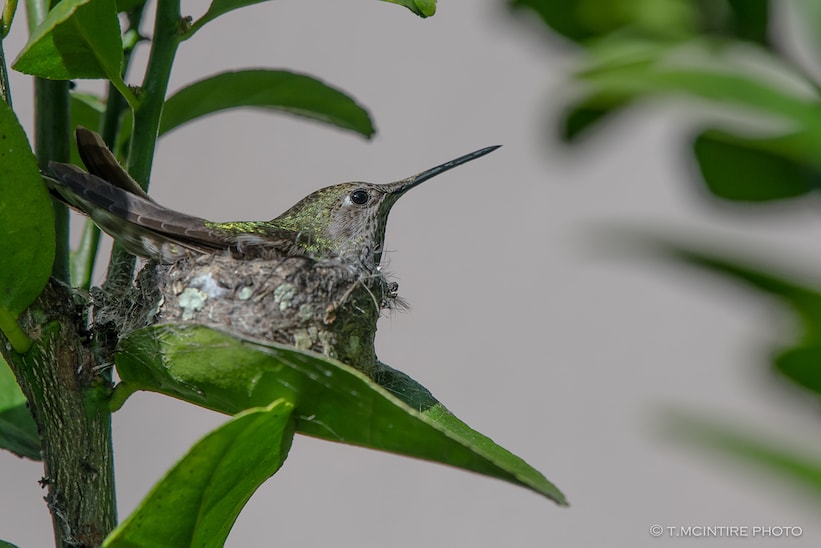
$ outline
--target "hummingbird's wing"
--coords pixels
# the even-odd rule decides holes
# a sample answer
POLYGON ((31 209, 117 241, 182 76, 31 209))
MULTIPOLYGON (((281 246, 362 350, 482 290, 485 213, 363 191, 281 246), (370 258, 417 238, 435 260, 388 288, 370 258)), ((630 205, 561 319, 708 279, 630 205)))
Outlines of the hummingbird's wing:
POLYGON ((70 164, 51 162, 50 167, 56 178, 43 177, 55 197, 92 218, 95 223, 134 254, 166 263, 173 262, 183 257, 205 253, 230 252, 242 258, 270 258, 301 253, 302 249, 297 243, 299 235, 277 226, 272 222, 242 222, 214 223, 166 208, 155 202, 121 166, 97 133, 78 126, 75 135, 80 155, 89 172, 70 164))
POLYGON ((184 257, 206 253, 230 252, 245 258, 270 258, 299 253, 293 234, 264 222, 213 223, 201 218, 174 211, 155 202, 142 192, 137 194, 110 183, 71 164, 51 162, 50 167, 56 178, 44 177, 53 194, 72 207, 89 216, 97 225, 134 254, 168 264, 184 257))
POLYGON ((107 147, 100 135, 81 126, 77 126, 75 130, 75 136, 79 154, 84 164, 90 173, 132 194, 153 202, 147 194, 119 163, 114 155, 107 147))
POLYGON ((197 254, 228 250, 232 244, 231 235, 209 227, 204 219, 180 213, 164 207, 150 199, 125 190, 73 165, 53 162, 49 165, 57 179, 46 178, 47 184, 64 202, 90 216, 98 226, 124 245, 131 253, 165 262, 172 262, 182 257, 197 254))

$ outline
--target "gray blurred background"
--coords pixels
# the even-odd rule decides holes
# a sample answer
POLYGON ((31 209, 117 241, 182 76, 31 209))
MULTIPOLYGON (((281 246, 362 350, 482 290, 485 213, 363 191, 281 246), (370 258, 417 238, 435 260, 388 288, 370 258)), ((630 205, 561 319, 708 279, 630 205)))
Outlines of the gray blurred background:
MULTIPOLYGON (((345 90, 370 109, 379 132, 372 142, 313 123, 254 111, 223 113, 182 128, 159 141, 150 193, 164 205, 213 220, 269 219, 318 187, 348 180, 391 182, 485 145, 504 144, 501 150, 431 181, 403 198, 392 213, 387 236, 388 266, 413 309, 382 318, 376 344, 380 359, 421 381, 459 417, 541 470, 567 494, 572 506, 565 510, 521 488, 443 466, 298 436, 283 469, 260 489, 243 512, 228 540, 228 546, 472 546, 564 547, 702 545, 703 539, 652 538, 650 526, 801 526, 802 538, 747 538, 728 542, 752 546, 818 546, 821 530, 813 500, 735 461, 719 459, 663 434, 664 413, 671 409, 694 411, 819 452, 818 417, 806 413, 805 403, 769 377, 765 352, 794 328, 785 315, 781 332, 766 317, 782 313, 767 302, 715 280, 677 268, 610 252, 596 230, 615 224, 742 237, 754 247, 803 257, 809 269, 821 230, 821 218, 808 207, 803 214, 759 216, 726 215, 694 190, 680 139, 688 113, 648 108, 608 129, 583 151, 565 149, 550 137, 570 61, 526 20, 512 18, 501 0, 440 0, 438 15, 423 21, 399 6, 372 0, 292 0, 265 3, 223 16, 181 46, 170 90, 218 71, 250 67, 285 68, 312 74, 345 90)), ((151 394, 137 394, 113 417, 120 516, 125 517, 186 448, 226 417, 151 394)), ((4 453, 0 458, 0 536, 23 547, 52 545, 51 522, 37 484, 42 466, 4 453)), ((31 136, 31 80, 13 73, 14 103, 31 136)), ((26 41, 22 16, 5 48, 12 59, 26 41)), ((200 14, 206 3, 186 2, 187 13, 200 14)), ((140 49, 133 68, 141 67, 146 52, 140 49)))

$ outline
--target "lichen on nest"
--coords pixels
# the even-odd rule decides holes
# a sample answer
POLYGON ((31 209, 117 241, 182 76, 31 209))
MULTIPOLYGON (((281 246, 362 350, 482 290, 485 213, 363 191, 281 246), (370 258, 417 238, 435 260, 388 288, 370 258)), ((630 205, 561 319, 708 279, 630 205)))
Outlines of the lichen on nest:
POLYGON ((227 255, 204 255, 167 264, 148 263, 137 276, 134 284, 125 291, 107 292, 98 291, 95 297, 94 324, 113 323, 120 337, 140 327, 156 324, 199 324, 231 332, 242 337, 290 345, 300 349, 311 350, 337 359, 373 376, 379 367, 374 348, 376 324, 382 310, 397 307, 396 284, 388 282, 381 274, 363 275, 361 269, 340 261, 316 261, 303 257, 287 257, 271 260, 240 260, 227 255))

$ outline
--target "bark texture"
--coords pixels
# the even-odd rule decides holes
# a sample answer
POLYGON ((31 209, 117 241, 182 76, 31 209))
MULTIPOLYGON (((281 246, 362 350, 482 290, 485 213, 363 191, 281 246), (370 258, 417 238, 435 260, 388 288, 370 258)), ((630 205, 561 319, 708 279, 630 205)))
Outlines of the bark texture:
POLYGON ((87 303, 70 289, 52 279, 38 299, 20 318, 20 325, 35 342, 31 350, 23 355, 17 353, 3 340, 3 354, 18 379, 38 428, 41 440, 45 474, 40 483, 47 491, 46 499, 54 524, 56 546, 62 547, 98 546, 116 523, 110 413, 106 404, 110 385, 110 345, 99 345, 100 339, 93 340, 86 331, 84 313, 87 303))

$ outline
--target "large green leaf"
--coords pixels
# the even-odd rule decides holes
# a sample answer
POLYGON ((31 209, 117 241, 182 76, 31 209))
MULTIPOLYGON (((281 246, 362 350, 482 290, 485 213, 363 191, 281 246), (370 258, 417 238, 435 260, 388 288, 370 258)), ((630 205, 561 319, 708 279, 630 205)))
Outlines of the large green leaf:
POLYGON ((391 392, 381 387, 353 368, 315 354, 277 345, 251 342, 200 326, 157 326, 136 331, 123 340, 116 361, 121 382, 114 396, 117 405, 133 390, 153 390, 231 415, 247 408, 265 406, 278 399, 294 402, 297 431, 315 437, 388 451, 447 464, 505 480, 531 489, 561 504, 567 504, 562 493, 541 474, 522 460, 471 429, 451 414, 422 387, 403 374, 387 369, 380 380, 391 392))
POLYGON ((259 486, 279 469, 287 456, 293 436, 292 404, 283 400, 278 400, 263 408, 253 408, 242 412, 197 442, 151 491, 136 510, 105 539, 103 546, 110 548, 144 546, 187 546, 205 548, 223 546, 233 524, 242 508, 259 486))
POLYGON ((79 78, 95 79, 102 78, 110 80, 130 103, 134 96, 122 80, 121 73, 123 58, 123 47, 115 0, 62 0, 48 14, 41 24, 32 32, 28 42, 12 67, 24 73, 50 79, 65 80, 79 78))
POLYGON ((36 425, 27 407, 26 400, 18 385, 12 372, 4 360, 0 357, 0 448, 9 450, 19 456, 36 460, 40 460, 40 441, 36 425))
POLYGON ((180 90, 167 100, 164 107, 160 127, 160 134, 165 133, 196 118, 231 108, 252 107, 284 112, 320 121, 356 132, 366 137, 373 136, 374 129, 367 111, 344 93, 309 76, 290 72, 258 69, 222 73, 194 83, 180 90))
POLYGON ((30 149, 27 138, 14 113, 4 101, 0 100, 0 235, 0 255, 3 259, 0 269, 0 327, 18 351, 25 351, 28 347, 28 342, 16 323, 17 316, 30 305, 43 289, 50 275, 55 253, 55 238, 51 200, 40 175, 36 160, 30 149))
POLYGON ((818 161, 817 157, 807 162, 801 161, 803 143, 791 136, 775 138, 753 139, 738 136, 721 130, 711 129, 699 134, 693 144, 694 153, 707 188, 716 196, 728 200, 758 202, 778 200, 797 197, 821 188, 821 168, 810 164, 818 161))

